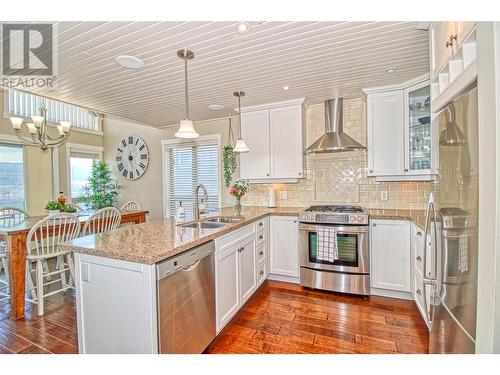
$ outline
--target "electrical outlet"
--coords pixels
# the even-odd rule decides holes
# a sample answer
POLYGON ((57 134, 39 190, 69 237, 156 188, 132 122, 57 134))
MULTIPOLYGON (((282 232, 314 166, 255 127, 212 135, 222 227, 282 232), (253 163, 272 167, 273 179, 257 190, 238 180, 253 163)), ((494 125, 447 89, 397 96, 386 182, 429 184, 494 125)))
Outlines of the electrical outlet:
POLYGON ((388 199, 388 191, 381 191, 380 194, 380 199, 383 201, 387 201, 388 199))
POLYGON ((282 200, 287 200, 287 191, 280 191, 279 195, 279 199, 282 200))
POLYGON ((89 264, 87 263, 81 263, 81 277, 82 281, 89 282, 90 282, 89 268, 89 264))

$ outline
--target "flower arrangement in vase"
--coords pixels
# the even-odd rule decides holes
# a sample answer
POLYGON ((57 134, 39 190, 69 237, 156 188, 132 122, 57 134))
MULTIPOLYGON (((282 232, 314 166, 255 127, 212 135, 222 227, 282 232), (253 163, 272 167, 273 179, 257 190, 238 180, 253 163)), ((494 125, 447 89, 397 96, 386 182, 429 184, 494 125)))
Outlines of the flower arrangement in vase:
POLYGON ((249 188, 249 182, 246 180, 237 180, 229 189, 229 194, 235 197, 236 201, 235 203, 235 207, 238 211, 239 213, 241 210, 241 197, 242 197, 248 192, 249 188))

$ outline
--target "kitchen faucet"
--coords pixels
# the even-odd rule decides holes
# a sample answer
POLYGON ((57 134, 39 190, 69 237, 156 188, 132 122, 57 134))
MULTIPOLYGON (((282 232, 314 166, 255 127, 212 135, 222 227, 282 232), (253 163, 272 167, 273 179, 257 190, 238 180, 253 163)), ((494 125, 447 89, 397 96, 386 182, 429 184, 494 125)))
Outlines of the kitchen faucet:
POLYGON ((201 187, 202 191, 203 189, 205 202, 209 201, 208 200, 208 194, 206 189, 204 185, 200 184, 196 186, 195 191, 195 210, 194 214, 195 216, 195 220, 199 220, 200 218, 200 214, 203 214, 207 212, 204 210, 200 212, 199 205, 199 190, 201 187))

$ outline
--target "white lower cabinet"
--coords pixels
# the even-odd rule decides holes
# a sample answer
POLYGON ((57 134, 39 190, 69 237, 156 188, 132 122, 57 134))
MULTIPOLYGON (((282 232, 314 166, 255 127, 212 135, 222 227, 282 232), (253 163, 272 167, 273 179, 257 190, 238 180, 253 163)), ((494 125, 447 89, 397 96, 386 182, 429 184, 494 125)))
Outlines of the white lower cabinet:
POLYGON ((217 332, 221 331, 243 305, 253 294, 268 275, 267 266, 268 256, 267 251, 268 247, 267 240, 268 219, 264 218, 256 222, 216 239, 216 263, 215 267, 216 277, 216 300, 217 332))
POLYGON ((238 249, 239 255, 239 272, 240 298, 241 304, 245 303, 255 290, 257 286, 256 253, 255 239, 253 236, 245 240, 238 249))
POLYGON ((294 216, 278 216, 270 218, 270 274, 299 278, 299 266, 299 241, 298 218, 294 216))
POLYGON ((376 219, 371 221, 370 247, 371 253, 371 288, 410 293, 411 289, 410 243, 410 222, 403 220, 380 220, 376 219))

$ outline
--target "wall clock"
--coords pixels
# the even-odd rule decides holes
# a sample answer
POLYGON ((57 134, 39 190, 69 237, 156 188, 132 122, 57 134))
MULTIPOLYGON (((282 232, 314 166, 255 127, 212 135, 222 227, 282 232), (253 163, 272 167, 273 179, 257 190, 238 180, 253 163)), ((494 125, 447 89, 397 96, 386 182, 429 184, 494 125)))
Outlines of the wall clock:
POLYGON ((142 138, 135 136, 128 136, 121 141, 117 148, 116 161, 119 173, 128 180, 135 180, 141 177, 146 171, 149 161, 149 152, 146 144, 142 138))

